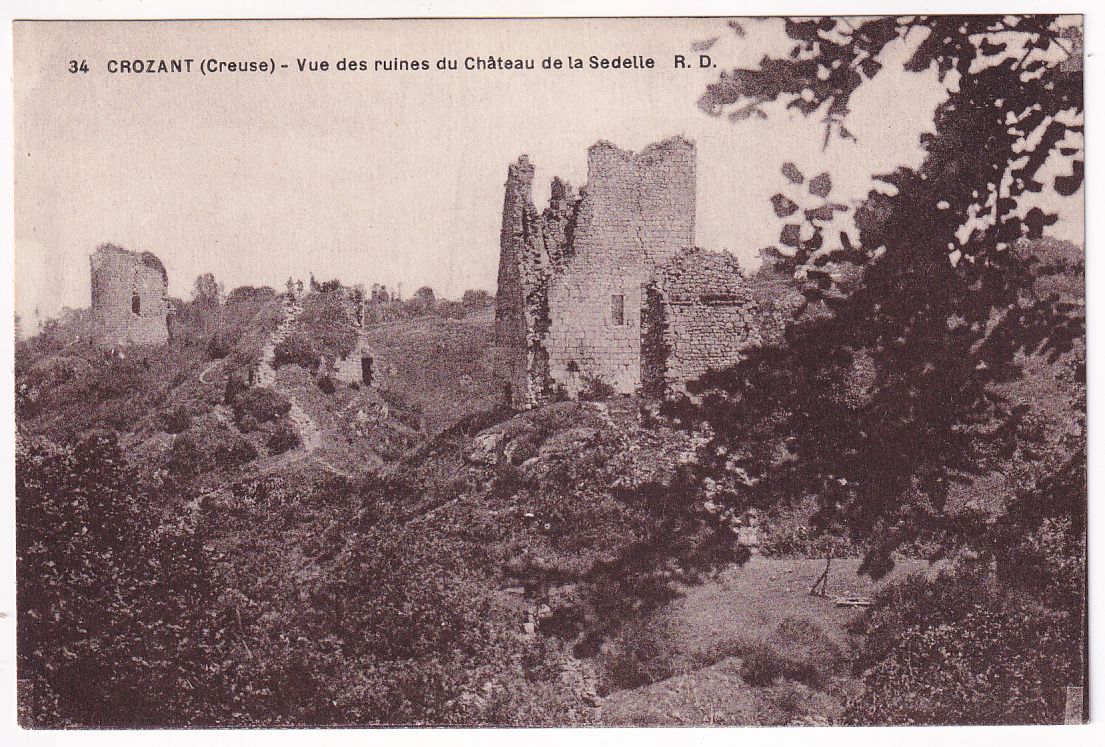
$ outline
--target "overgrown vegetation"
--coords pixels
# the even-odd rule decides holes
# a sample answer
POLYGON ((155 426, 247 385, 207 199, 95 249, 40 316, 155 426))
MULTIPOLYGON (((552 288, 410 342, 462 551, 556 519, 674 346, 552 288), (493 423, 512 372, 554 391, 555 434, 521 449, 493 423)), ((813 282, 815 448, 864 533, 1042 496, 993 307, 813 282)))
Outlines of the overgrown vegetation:
POLYGON ((846 125, 852 97, 881 70, 880 52, 903 39, 912 49, 905 72, 935 69, 949 91, 935 112, 934 131, 920 137, 927 154, 920 168, 876 176, 891 189, 872 190, 847 227, 838 214, 849 209, 832 201, 829 173, 808 179, 794 163, 784 163, 781 172, 791 194, 816 203, 806 208, 781 191, 771 202, 784 225, 762 273, 775 273, 803 295, 802 311, 777 344, 764 346, 735 368, 706 376, 695 390, 701 402, 674 410, 687 422, 706 422, 715 436, 703 450, 703 477, 720 485, 719 500, 739 511, 752 506, 771 513, 793 499, 816 503, 808 522, 818 535, 846 539, 864 553, 862 571, 878 578, 892 567, 896 550, 925 547, 930 557, 963 555, 994 566, 997 589, 942 618, 908 597, 954 593, 959 577, 914 584, 875 608, 867 699, 851 711, 855 720, 933 723, 1058 722, 1063 687, 1082 678, 1069 664, 1083 652, 1082 586, 1061 604, 1042 587, 1026 588, 1016 580, 1027 563, 1040 566, 1039 533, 1046 527, 1066 527, 1060 555, 1071 567, 1084 568, 1085 438, 1085 327, 1081 248, 1042 238, 1058 217, 1041 207, 1078 191, 1083 178, 1080 31, 1054 16, 922 16, 846 21, 830 19, 786 20, 792 55, 764 59, 758 69, 732 70, 706 89, 701 107, 734 120, 768 116, 774 104, 823 117, 825 140, 853 138, 846 125), (1067 657, 1049 680, 1038 667, 1060 647, 1067 657), (1006 657, 999 641, 1007 634, 1021 657, 1006 657))
POLYGON ((302 332, 294 331, 277 344, 274 349, 273 366, 277 368, 286 365, 297 365, 312 371, 317 369, 321 360, 320 352, 310 337, 302 332))
POLYGON ((248 432, 256 429, 262 424, 271 422, 286 415, 290 409, 291 403, 286 396, 272 389, 264 387, 250 387, 240 394, 230 403, 233 409, 236 423, 242 432, 248 432))

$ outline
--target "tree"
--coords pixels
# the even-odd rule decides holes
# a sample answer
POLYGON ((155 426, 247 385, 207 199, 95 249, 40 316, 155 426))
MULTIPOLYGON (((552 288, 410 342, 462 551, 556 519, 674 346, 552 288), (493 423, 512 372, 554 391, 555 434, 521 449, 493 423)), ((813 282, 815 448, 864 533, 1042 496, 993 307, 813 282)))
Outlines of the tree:
POLYGON ((474 308, 485 308, 493 304, 494 300, 493 296, 487 291, 483 289, 469 289, 464 292, 462 298, 462 303, 465 307, 474 308))
POLYGON ((416 290, 411 298, 406 305, 408 312, 413 315, 418 315, 432 313, 436 307, 437 303, 436 297, 432 288, 428 286, 422 286, 416 290))
POLYGON ((21 444, 16 457, 16 500, 18 646, 22 709, 27 727, 125 727, 183 725, 218 714, 210 705, 225 695, 216 673, 222 625, 211 617, 215 599, 210 558, 193 526, 173 514, 162 515, 167 495, 141 486, 138 474, 127 467, 115 433, 93 432, 72 447, 56 447, 46 443, 21 444))
POLYGON ((194 282, 192 296, 193 302, 199 306, 212 307, 220 305, 223 295, 223 287, 217 281, 212 273, 208 272, 197 276, 194 282))
MULTIPOLYGON (((705 404, 684 414, 712 425, 716 438, 703 450, 705 472, 724 481, 732 505, 768 507, 785 496, 816 496, 815 525, 826 531, 846 533, 866 550, 862 570, 878 577, 889 569, 893 550, 920 537, 942 537, 954 544, 977 539, 981 525, 945 511, 951 485, 994 467, 1026 437, 1020 413, 1008 410, 995 387, 1020 375, 1018 355, 1043 351, 1059 355, 1082 344, 1085 323, 1055 298, 1040 298, 1024 309, 1017 304, 1033 279, 1034 256, 1022 249, 1024 239, 1038 239, 1058 217, 1040 206, 1040 197, 1072 195, 1082 183, 1082 73, 1071 57, 1073 34, 1054 16, 922 16, 905 18, 787 20, 784 27, 794 46, 786 58, 765 57, 758 68, 729 71, 707 89, 700 102, 703 110, 738 121, 767 114, 770 102, 823 118, 826 140, 855 137, 846 127, 852 95, 881 71, 880 53, 894 40, 917 43, 905 71, 935 69, 950 91, 935 113, 935 133, 920 138, 928 153, 920 168, 876 177, 892 187, 890 195, 873 190, 854 216, 856 242, 846 232, 830 239, 825 230, 836 208, 799 210, 796 204, 775 200, 776 214, 786 220, 774 258, 777 268, 791 276, 808 303, 803 314, 786 332, 784 344, 760 349, 735 368, 706 376, 697 388, 705 404), (1065 163, 1065 176, 1043 183, 1044 164, 1065 163)), ((805 177, 788 164, 783 176, 792 183, 805 177)), ((809 183, 814 195, 832 185, 809 183)))

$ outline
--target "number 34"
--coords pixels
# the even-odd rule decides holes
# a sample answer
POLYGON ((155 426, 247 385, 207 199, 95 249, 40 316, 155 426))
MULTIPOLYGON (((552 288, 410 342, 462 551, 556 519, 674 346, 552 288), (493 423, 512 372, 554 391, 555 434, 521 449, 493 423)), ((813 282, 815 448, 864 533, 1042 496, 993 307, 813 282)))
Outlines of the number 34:
POLYGON ((89 70, 87 62, 84 60, 79 61, 73 60, 68 61, 68 72, 73 73, 87 73, 89 70))

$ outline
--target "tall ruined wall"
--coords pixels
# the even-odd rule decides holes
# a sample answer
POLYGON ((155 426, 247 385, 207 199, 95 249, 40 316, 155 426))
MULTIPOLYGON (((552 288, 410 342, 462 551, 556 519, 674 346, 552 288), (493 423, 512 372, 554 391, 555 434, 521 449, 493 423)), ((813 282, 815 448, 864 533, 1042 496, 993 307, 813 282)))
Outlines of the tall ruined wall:
POLYGON ((168 341, 167 312, 167 276, 164 266, 154 254, 133 252, 111 245, 102 245, 91 257, 91 320, 90 331, 93 343, 101 348, 134 345, 161 345, 168 341))
POLYGON ((744 351, 761 344, 759 325, 760 309, 754 296, 745 283, 738 262, 731 255, 695 249, 676 258, 662 270, 652 291, 657 296, 649 307, 657 310, 656 332, 651 338, 660 350, 645 349, 646 360, 655 361, 656 367, 650 372, 654 390, 664 393, 683 390, 685 384, 712 369, 719 370, 734 365, 742 359, 744 351))
POLYGON ((516 407, 524 406, 525 393, 529 387, 526 350, 527 336, 520 262, 523 251, 527 204, 530 200, 533 169, 524 155, 516 164, 510 165, 506 184, 500 238, 500 256, 497 285, 495 341, 495 367, 498 383, 502 388, 507 403, 516 407))
POLYGON ((641 384, 642 307, 645 302, 645 289, 657 268, 693 246, 696 184, 694 144, 682 138, 671 138, 632 154, 602 140, 588 150, 588 181, 575 220, 570 252, 563 266, 551 278, 548 285, 549 330, 546 342, 549 377, 572 395, 578 394, 590 379, 600 379, 622 393, 633 393, 641 384))
POLYGON ((566 253, 569 213, 574 213, 574 200, 570 198, 570 188, 563 184, 544 214, 538 214, 532 202, 533 165, 523 156, 509 168, 505 188, 496 310, 496 373, 506 401, 515 408, 529 407, 537 403, 548 388, 547 352, 542 342, 548 328, 547 284, 551 265, 548 245, 553 246, 553 253, 560 262, 566 253))

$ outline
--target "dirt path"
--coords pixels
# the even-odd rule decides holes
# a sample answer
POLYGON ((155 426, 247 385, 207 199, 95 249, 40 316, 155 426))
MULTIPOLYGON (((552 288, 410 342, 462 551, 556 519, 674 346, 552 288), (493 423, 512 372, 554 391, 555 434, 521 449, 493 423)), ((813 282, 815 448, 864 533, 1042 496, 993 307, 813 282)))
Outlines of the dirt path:
POLYGON ((276 369, 273 364, 274 360, 275 349, 289 334, 303 311, 303 307, 297 299, 289 298, 284 300, 284 316, 279 326, 271 334, 262 351, 256 374, 255 383, 259 386, 274 388, 277 382, 276 369))
POLYGON ((300 436, 301 444, 294 454, 300 458, 312 453, 318 449, 322 442, 322 436, 317 425, 296 399, 293 393, 282 389, 278 384, 277 369, 274 364, 275 348, 288 336, 304 309, 297 299, 286 299, 284 305, 284 317, 279 326, 272 334, 263 349, 256 377, 257 385, 272 388, 282 392, 289 398, 291 405, 288 416, 300 436))
POLYGON ((316 454, 324 444, 324 437, 318 425, 296 398, 295 393, 282 388, 278 381, 277 370, 274 364, 275 349, 290 333, 304 308, 297 299, 286 299, 284 305, 284 317, 263 348, 255 379, 256 385, 272 388, 285 394, 291 403, 288 416, 300 437, 301 443, 299 448, 274 457, 258 465, 261 472, 271 472, 310 457, 314 463, 332 473, 347 478, 355 477, 352 473, 337 467, 324 458, 316 454))
POLYGON ((201 373, 199 377, 200 383, 208 383, 206 378, 211 371, 222 362, 222 359, 216 359, 207 364, 207 365, 201 373))

